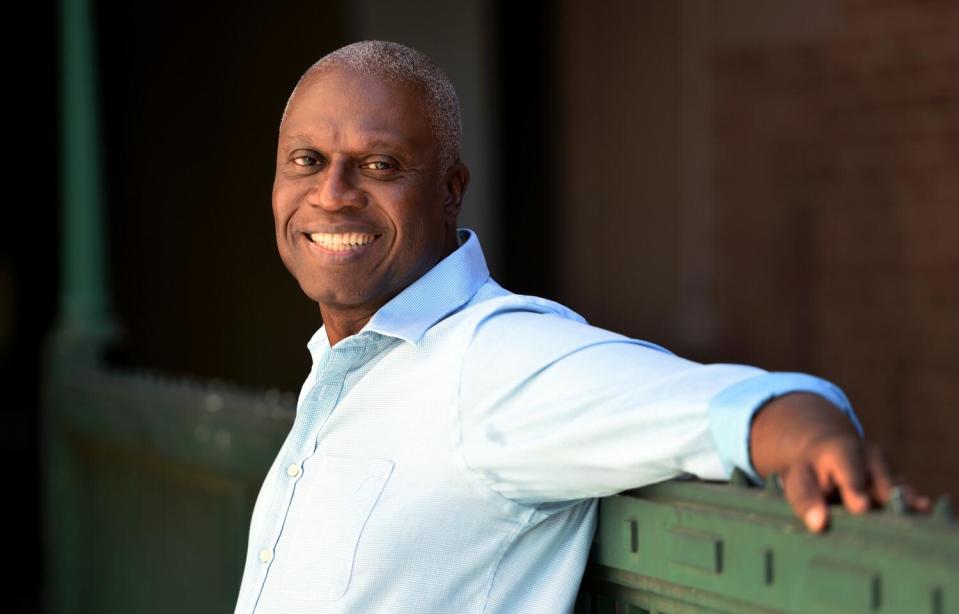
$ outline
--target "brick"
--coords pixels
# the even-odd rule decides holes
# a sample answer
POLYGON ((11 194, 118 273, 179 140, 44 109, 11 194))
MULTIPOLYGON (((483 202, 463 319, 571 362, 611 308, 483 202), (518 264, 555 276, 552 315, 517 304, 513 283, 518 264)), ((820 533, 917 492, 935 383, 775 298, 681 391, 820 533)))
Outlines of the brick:
POLYGON ((924 485, 942 488, 959 484, 959 447, 949 445, 959 438, 959 297, 959 81, 959 5, 949 2, 844 1, 840 25, 816 41, 715 47, 710 65, 714 79, 713 127, 718 153, 713 171, 716 206, 715 297, 724 344, 777 363, 803 358, 811 369, 844 387, 856 406, 871 437, 894 448, 905 465, 921 473, 924 485))
POLYGON ((954 34, 959 28, 959 6, 950 2, 913 2, 857 4, 847 2, 843 3, 843 15, 845 19, 844 38, 854 40, 866 39, 871 40, 906 34, 926 36, 954 34))

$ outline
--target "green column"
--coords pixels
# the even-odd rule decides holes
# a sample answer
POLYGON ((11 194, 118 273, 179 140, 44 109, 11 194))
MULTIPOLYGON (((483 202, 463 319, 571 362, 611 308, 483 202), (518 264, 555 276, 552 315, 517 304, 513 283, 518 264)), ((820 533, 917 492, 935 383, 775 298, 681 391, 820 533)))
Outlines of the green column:
POLYGON ((90 531, 88 481, 88 477, 71 444, 63 420, 63 410, 77 404, 67 382, 96 365, 103 345, 117 331, 110 309, 104 262, 105 246, 99 159, 99 136, 95 54, 91 12, 88 0, 60 0, 60 73, 61 161, 60 300, 58 320, 47 342, 46 370, 42 390, 42 471, 43 475, 45 611, 54 614, 83 613, 89 588, 83 584, 81 572, 91 553, 84 551, 84 533, 90 531))
POLYGON ((96 57, 90 3, 86 0, 61 0, 61 104, 62 138, 61 291, 58 331, 62 349, 96 346, 116 330, 109 303, 107 282, 104 263, 104 228, 100 165, 99 127, 97 101, 96 57))

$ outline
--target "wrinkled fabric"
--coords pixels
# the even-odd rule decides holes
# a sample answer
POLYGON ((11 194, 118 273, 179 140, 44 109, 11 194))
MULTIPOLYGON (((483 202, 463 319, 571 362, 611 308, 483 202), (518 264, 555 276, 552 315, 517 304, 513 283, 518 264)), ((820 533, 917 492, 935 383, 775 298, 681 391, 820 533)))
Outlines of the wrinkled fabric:
POLYGON ((676 356, 657 345, 589 326, 580 316, 553 301, 509 293, 490 279, 476 233, 460 230, 461 247, 381 308, 361 331, 331 348, 322 327, 307 344, 314 363, 299 396, 295 422, 263 483, 252 518, 237 614, 540 612, 571 612, 595 530, 596 498, 689 473, 708 479, 726 479, 735 466, 758 480, 748 456, 748 435, 753 413, 772 398, 795 391, 817 392, 856 420, 848 401, 838 388, 816 377, 726 364, 702 365, 676 356))

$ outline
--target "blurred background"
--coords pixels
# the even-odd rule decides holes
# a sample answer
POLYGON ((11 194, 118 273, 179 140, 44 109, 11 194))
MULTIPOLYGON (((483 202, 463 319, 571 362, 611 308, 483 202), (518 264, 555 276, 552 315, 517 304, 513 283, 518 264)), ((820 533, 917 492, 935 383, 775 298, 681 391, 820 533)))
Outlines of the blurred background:
MULTIPOLYGON (((466 161, 473 173, 461 224, 478 232, 495 278, 511 290, 560 300, 594 324, 658 343, 696 361, 752 363, 768 369, 813 372, 843 387, 857 409, 869 437, 885 446, 896 466, 926 493, 959 495, 959 21, 959 4, 926 0, 683 1, 525 2, 357 2, 94 3, 109 296, 124 335, 109 353, 110 363, 288 391, 297 390, 310 367, 305 342, 320 324, 317 307, 305 298, 276 255, 270 206, 276 132, 286 98, 302 72, 320 56, 355 39, 382 38, 406 43, 431 55, 451 76, 462 101, 466 161)), ((40 7, 22 23, 35 27, 29 48, 9 51, 19 88, 14 149, 26 167, 13 179, 30 194, 9 201, 0 262, 0 355, 5 392, 1 445, 15 530, 7 552, 16 552, 23 580, 11 588, 16 610, 37 611, 41 601, 39 418, 43 346, 55 323, 59 289, 56 9, 40 7)))

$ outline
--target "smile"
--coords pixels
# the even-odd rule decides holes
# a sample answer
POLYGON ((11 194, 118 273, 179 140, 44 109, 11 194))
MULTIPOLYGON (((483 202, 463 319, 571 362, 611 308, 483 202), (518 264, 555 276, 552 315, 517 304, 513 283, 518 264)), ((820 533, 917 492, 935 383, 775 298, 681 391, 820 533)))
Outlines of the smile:
POLYGON ((348 233, 310 233, 308 236, 311 242, 327 250, 337 252, 347 252, 365 247, 371 244, 379 235, 364 233, 350 232, 348 233))

